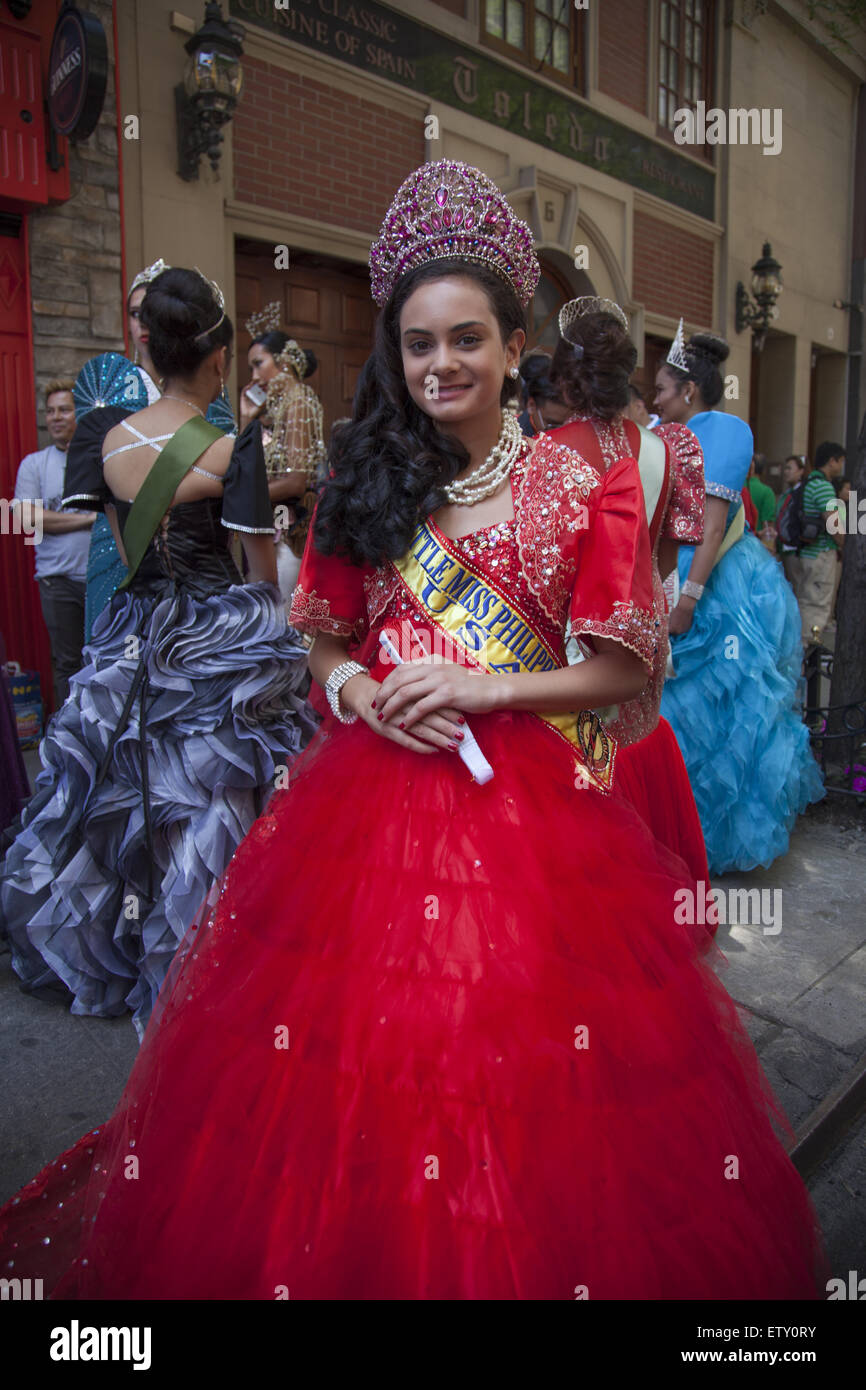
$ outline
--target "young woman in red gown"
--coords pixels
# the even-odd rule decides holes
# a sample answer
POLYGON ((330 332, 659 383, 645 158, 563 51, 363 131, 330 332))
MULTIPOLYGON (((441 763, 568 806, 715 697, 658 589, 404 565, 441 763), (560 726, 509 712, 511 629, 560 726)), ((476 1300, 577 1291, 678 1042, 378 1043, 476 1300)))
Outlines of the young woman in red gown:
POLYGON ((294 606, 295 622, 317 636, 309 661, 334 711, 237 852, 212 909, 176 959, 120 1105, 111 1120, 46 1169, 2 1213, 2 1262, 44 1280, 57 1298, 258 1299, 593 1299, 798 1298, 814 1296, 822 1256, 809 1199, 777 1135, 773 1101, 733 1003, 713 974, 705 929, 677 926, 674 901, 689 872, 614 792, 615 748, 586 709, 635 697, 646 681, 658 639, 643 498, 635 462, 624 458, 602 475, 569 447, 515 436, 506 414, 538 269, 529 231, 480 172, 445 160, 421 167, 401 188, 371 254, 374 294, 384 307, 376 329, 376 394, 337 435, 294 606), (563 661, 567 617, 575 631, 593 637, 598 654, 574 668, 563 661), (471 728, 494 776, 475 780, 457 754, 471 728), (411 658, 413 640, 430 653, 394 667, 378 654, 381 630, 411 658))
MULTIPOLYGON (((646 820, 656 838, 681 857, 691 870, 696 892, 705 896, 711 886, 701 825, 684 762, 671 727, 659 714, 669 649, 667 634, 668 609, 662 581, 675 569, 679 544, 699 544, 703 538, 704 486, 703 459, 700 443, 685 425, 670 423, 649 431, 625 416, 629 380, 637 361, 637 351, 628 334, 628 320, 618 304, 589 295, 568 302, 559 313, 560 337, 551 367, 552 382, 573 413, 562 426, 551 431, 553 439, 577 451, 602 474, 624 457, 638 461, 650 536, 654 610, 661 632, 649 680, 637 697, 611 710, 606 725, 618 744, 617 787, 646 820)), ((567 647, 570 660, 579 659, 570 640, 567 647)))

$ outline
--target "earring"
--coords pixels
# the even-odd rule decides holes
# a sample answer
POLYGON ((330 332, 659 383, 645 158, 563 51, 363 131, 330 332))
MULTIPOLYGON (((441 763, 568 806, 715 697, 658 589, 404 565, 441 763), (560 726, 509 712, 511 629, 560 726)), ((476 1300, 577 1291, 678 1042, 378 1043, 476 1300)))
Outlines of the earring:
POLYGON ((509 373, 513 380, 519 377, 519 368, 516 366, 511 366, 509 373))
POLYGON ((134 354, 133 365, 138 366, 139 364, 139 349, 138 345, 136 345, 134 354))
POLYGON ((691 394, 686 394, 685 396, 685 400, 686 404, 690 405, 691 403, 691 398, 692 400, 691 394))

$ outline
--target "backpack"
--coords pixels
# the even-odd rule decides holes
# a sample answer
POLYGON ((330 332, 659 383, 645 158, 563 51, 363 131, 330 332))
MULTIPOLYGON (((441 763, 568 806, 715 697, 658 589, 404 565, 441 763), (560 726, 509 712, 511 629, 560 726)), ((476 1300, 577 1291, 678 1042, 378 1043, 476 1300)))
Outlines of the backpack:
POLYGON ((823 513, 806 513, 804 507, 804 496, 807 479, 803 479, 789 492, 783 501, 777 517, 776 527, 778 535, 783 545, 795 549, 799 552, 802 546, 812 543, 821 535, 825 533, 826 525, 823 513))

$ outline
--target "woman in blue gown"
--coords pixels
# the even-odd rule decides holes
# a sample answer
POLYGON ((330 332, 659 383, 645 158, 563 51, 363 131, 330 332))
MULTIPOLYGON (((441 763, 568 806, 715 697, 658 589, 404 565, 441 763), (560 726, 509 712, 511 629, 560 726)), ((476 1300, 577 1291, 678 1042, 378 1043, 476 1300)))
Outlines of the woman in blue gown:
POLYGON ((798 606, 777 562, 745 526, 741 495, 754 449, 752 432, 744 421, 713 408, 723 396, 721 365, 730 351, 724 340, 697 333, 684 347, 680 335, 657 374, 655 405, 663 420, 688 424, 703 448, 706 486, 705 539, 701 546, 680 546, 678 564, 680 597, 669 618, 673 675, 665 685, 660 712, 672 725, 685 760, 703 828, 710 870, 715 874, 769 865, 787 850, 793 823, 806 806, 824 795, 822 780, 797 703, 802 654, 798 606))
POLYGON ((309 683, 305 647, 288 623, 276 580, 271 510, 259 424, 232 441, 203 419, 227 369, 233 331, 211 284, 196 272, 171 268, 152 282, 143 311, 165 390, 153 406, 131 413, 125 405, 91 410, 78 426, 68 454, 65 503, 112 510, 131 575, 100 616, 65 703, 54 717, 40 749, 44 768, 0 872, 0 912, 11 946, 13 967, 27 992, 71 1003, 73 1014, 110 1018, 131 1009, 140 1038, 177 947, 219 876, 318 724, 305 699, 309 683), (241 533, 250 580, 244 584, 227 545, 234 531, 241 533))
MULTIPOLYGON (((126 301, 129 335, 135 349, 134 362, 115 352, 103 353, 87 362, 79 373, 74 390, 77 422, 93 408, 121 406, 130 414, 156 402, 161 396, 160 375, 152 361, 149 348, 149 334, 141 322, 141 308, 148 285, 168 267, 161 259, 140 272, 132 282, 126 301)), ((94 623, 126 576, 126 568, 119 554, 107 516, 99 513, 92 529, 87 571, 85 609, 85 641, 90 641, 94 623)), ((206 418, 229 436, 236 434, 236 424, 225 388, 208 408, 206 418)))

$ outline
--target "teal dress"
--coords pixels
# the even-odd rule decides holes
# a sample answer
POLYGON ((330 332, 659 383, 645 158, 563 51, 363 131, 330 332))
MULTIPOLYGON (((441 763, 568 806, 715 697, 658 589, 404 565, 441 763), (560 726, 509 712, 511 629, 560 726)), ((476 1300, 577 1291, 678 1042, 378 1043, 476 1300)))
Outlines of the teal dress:
MULTIPOLYGON (((670 639, 674 677, 665 683, 660 711, 673 728, 687 767, 704 834, 710 871, 715 874, 767 866, 787 851, 792 824, 807 805, 825 796, 821 772, 813 756, 798 701, 802 654, 798 605, 779 564, 748 529, 713 568, 688 631, 670 639)), ((741 495, 753 450, 753 435, 744 421, 716 410, 695 415, 688 423, 703 448, 706 494, 728 500, 727 531, 742 506, 741 495)), ((679 547, 678 567, 681 583, 688 577, 695 547, 679 547)))

